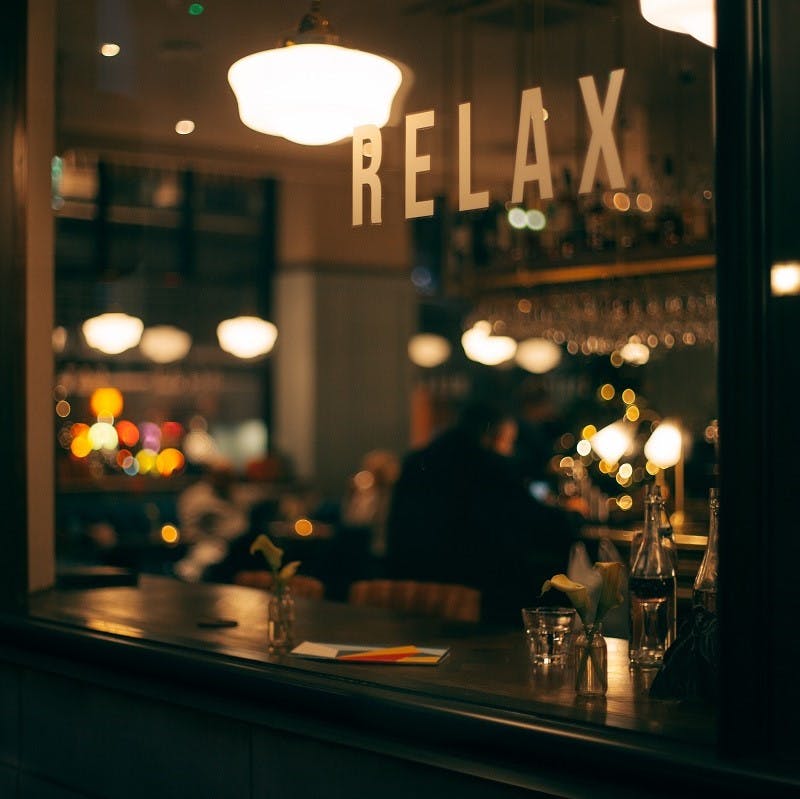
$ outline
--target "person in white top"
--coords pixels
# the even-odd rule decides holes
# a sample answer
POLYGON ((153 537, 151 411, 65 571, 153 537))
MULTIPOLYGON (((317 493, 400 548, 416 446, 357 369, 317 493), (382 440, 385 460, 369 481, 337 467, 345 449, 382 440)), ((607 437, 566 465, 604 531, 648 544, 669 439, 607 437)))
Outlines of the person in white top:
POLYGON ((189 546, 185 556, 174 564, 174 572, 180 578, 189 582, 199 582, 208 567, 224 560, 229 548, 230 542, 247 532, 249 521, 247 513, 233 501, 232 492, 235 475, 230 462, 216 461, 208 466, 206 473, 196 482, 185 489, 177 498, 177 514, 182 538, 189 546))

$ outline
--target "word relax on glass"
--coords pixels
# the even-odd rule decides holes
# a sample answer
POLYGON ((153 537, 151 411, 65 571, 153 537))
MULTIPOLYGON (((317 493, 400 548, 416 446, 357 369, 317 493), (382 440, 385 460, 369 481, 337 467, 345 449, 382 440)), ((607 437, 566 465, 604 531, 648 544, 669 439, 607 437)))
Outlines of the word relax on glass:
MULTIPOLYGON (((624 69, 610 71, 605 101, 601 105, 594 76, 585 76, 578 79, 583 101, 591 128, 591 134, 579 188, 579 194, 586 194, 593 188, 600 155, 604 157, 611 189, 621 189, 626 187, 618 151, 612 128, 621 91, 624 69)), ((511 202, 522 203, 525 183, 539 181, 540 196, 545 200, 554 196, 541 87, 534 87, 522 91, 521 97, 511 202), (537 161, 528 162, 531 132, 537 161)), ((352 143, 352 225, 363 225, 364 187, 370 189, 370 218, 373 225, 382 223, 382 186, 379 172, 382 156, 382 135, 376 125, 363 125, 354 129, 352 143)), ((435 114, 433 109, 405 115, 405 219, 434 215, 434 200, 417 198, 417 174, 431 170, 430 154, 418 154, 417 147, 417 131, 434 127, 435 114)), ((471 182, 471 103, 465 102, 458 106, 459 192, 459 212, 488 208, 490 200, 489 191, 472 191, 471 182)))

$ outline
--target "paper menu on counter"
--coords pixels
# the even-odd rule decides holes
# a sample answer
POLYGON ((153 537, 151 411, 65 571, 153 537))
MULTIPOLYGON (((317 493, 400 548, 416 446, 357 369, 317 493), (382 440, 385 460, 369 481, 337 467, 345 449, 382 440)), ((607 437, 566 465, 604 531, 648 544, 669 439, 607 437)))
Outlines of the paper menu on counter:
POLYGON ((396 664, 401 665, 436 665, 442 661, 450 650, 446 648, 419 647, 415 645, 376 646, 305 641, 291 650, 291 654, 303 657, 343 662, 396 664))

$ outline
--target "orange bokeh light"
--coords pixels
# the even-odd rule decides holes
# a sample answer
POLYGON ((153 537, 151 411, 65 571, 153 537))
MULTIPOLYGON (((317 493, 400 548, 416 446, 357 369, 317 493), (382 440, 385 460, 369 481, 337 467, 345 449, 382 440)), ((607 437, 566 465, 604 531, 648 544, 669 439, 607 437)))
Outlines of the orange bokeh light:
POLYGON ((185 459, 182 453, 178 450, 174 448, 166 448, 157 455, 156 462, 156 469, 161 476, 169 476, 182 469, 185 463, 185 459))
POLYGON ((115 426, 119 438, 122 443, 129 447, 135 446, 139 440, 139 431, 137 426, 132 422, 125 420, 121 420, 115 426))

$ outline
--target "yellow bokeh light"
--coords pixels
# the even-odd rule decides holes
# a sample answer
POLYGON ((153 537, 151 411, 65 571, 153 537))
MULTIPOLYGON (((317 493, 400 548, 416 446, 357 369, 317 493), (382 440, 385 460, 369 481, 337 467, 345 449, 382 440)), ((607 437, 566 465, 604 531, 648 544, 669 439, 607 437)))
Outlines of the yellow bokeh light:
POLYGON ((103 387, 95 390, 90 397, 90 410, 95 417, 111 417, 116 418, 120 416, 124 406, 123 397, 121 393, 118 389, 111 387, 103 387))
POLYGON ((625 478, 618 472, 615 477, 616 481, 622 486, 627 486, 630 482, 630 478, 625 478))
POLYGON ((157 453, 150 449, 142 449, 135 456, 139 466, 139 474, 147 474, 154 470, 156 466, 157 453))
POLYGON ((615 389, 611 384, 607 383, 602 386, 599 391, 600 397, 604 400, 608 401, 612 399, 615 395, 615 389))
POLYGON ((607 461, 601 459, 598 465, 599 470, 604 474, 607 474, 611 472, 613 468, 607 461))
POLYGON ((563 469, 571 469, 574 465, 574 461, 572 457, 566 456, 562 457, 559 463, 559 467, 563 469))
POLYGON ((86 458, 93 450, 92 444, 89 439, 87 430, 87 432, 74 437, 70 445, 70 450, 73 455, 78 458, 86 458))
POLYGON ((180 537, 178 529, 172 524, 166 524, 162 526, 160 533, 162 541, 167 544, 172 545, 176 544, 179 540, 180 537))
POLYGON ((619 468, 619 476, 626 480, 632 476, 633 472, 633 468, 631 464, 627 463, 622 463, 619 468))
POLYGON ((610 356, 610 361, 613 366, 617 368, 621 367, 623 365, 624 361, 619 351, 614 350, 610 356))
POLYGON ((590 424, 585 426, 582 430, 581 435, 583 439, 589 439, 597 433, 597 429, 594 425, 590 424))
POLYGON ((616 503, 621 510, 629 510, 633 505, 633 500, 628 494, 624 494, 616 498, 616 503))
POLYGON ((631 388, 627 388, 622 392, 621 397, 623 401, 626 405, 630 405, 634 403, 636 399, 636 394, 631 388))
POLYGON ((634 422, 638 420, 640 416, 639 408, 635 405, 631 405, 626 409, 625 416, 629 421, 634 422))
POLYGON ((649 461, 646 464, 645 468, 648 474, 655 476, 660 471, 658 466, 649 461))
POLYGON ((305 537, 310 536, 313 532, 313 525, 311 521, 304 518, 299 518, 294 525, 294 529, 297 535, 305 537))
POLYGON ((591 446, 590 442, 586 439, 581 439, 578 443, 576 448, 579 455, 584 456, 588 456, 591 451, 591 446))
POLYGON ((183 454, 178 450, 174 448, 166 448, 157 455, 155 461, 155 468, 161 476, 167 477, 183 468, 185 461, 183 454))

